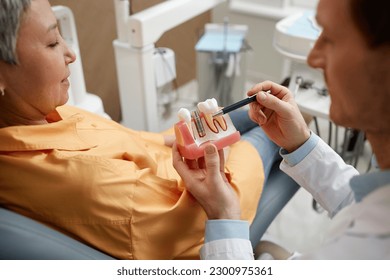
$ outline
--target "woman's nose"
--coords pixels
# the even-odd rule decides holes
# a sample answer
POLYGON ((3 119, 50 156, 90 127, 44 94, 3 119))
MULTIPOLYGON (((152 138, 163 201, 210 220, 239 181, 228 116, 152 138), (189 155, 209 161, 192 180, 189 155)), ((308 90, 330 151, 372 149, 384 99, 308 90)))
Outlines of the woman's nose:
POLYGON ((76 55, 74 51, 66 44, 65 45, 65 49, 66 47, 65 54, 65 61, 67 65, 74 62, 76 59, 76 55))

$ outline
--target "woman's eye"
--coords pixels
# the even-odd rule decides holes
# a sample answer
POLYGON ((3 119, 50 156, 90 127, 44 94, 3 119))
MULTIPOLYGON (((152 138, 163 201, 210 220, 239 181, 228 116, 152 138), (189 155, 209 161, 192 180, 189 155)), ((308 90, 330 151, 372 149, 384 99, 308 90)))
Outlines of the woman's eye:
POLYGON ((52 48, 56 47, 59 43, 57 40, 56 42, 49 44, 48 47, 52 48))

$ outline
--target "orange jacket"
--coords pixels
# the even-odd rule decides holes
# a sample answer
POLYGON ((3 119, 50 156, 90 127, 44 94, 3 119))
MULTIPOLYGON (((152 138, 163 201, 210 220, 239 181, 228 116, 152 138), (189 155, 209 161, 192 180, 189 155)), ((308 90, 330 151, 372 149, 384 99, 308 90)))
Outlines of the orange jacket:
MULTIPOLYGON (((62 106, 47 118, 50 123, 45 125, 15 126, 0 129, 0 205, 39 221, 104 252, 118 259, 199 259, 199 249, 203 242, 205 215, 200 206, 186 190, 180 178, 172 166, 171 149, 165 145, 162 134, 135 131, 124 127, 112 121, 74 107, 62 106)), ((254 217, 263 182, 262 163, 256 151, 249 143, 241 141, 232 146, 227 161, 226 170, 233 186, 240 195, 242 206, 242 218, 251 221, 254 217)))

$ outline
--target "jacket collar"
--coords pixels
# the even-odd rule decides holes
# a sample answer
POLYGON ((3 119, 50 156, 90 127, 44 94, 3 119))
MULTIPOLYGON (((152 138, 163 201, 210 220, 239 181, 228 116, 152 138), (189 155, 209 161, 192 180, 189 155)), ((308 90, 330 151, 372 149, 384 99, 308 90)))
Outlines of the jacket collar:
POLYGON ((83 120, 83 116, 79 114, 68 114, 68 115, 59 108, 48 116, 47 119, 49 123, 41 125, 17 126, 6 127, 0 129, 0 152, 26 151, 54 149, 67 150, 85 150, 96 146, 85 141, 78 136, 77 124, 83 120))

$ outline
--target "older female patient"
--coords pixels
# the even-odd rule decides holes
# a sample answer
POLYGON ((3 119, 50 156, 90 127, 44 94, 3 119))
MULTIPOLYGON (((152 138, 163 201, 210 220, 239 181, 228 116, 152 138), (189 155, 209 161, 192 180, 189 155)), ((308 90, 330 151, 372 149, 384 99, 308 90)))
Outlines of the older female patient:
MULTIPOLYGON (((56 19, 47 0, 0 0, 0 202, 0 206, 17 212, 39 221, 102 251, 116 258, 127 259, 151 259, 198 258, 199 248, 203 242, 204 226, 206 216, 200 206, 186 190, 182 181, 172 166, 171 139, 160 134, 134 131, 114 122, 76 108, 64 105, 68 101, 69 74, 69 64, 75 60, 75 54, 66 45, 59 32, 56 19)), ((250 223, 254 218, 263 183, 262 161, 254 146, 248 141, 241 141, 231 147, 225 171, 235 193, 239 194, 242 211, 241 218, 250 223)), ((247 127, 248 135, 253 131, 247 127)))

